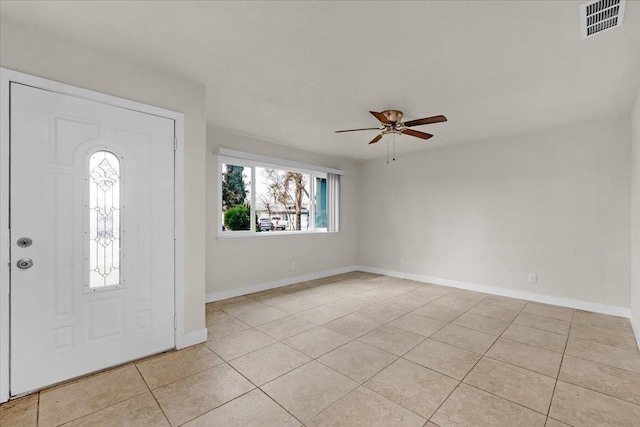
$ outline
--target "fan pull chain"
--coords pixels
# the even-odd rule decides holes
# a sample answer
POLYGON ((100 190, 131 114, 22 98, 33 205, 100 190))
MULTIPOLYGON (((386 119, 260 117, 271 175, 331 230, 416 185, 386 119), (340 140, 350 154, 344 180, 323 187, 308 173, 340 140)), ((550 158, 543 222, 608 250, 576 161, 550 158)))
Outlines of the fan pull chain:
POLYGON ((393 137, 393 161, 395 161, 396 160, 395 155, 396 139, 396 135, 394 132, 393 137))
POLYGON ((385 138, 386 142, 386 163, 389 164, 389 139, 387 138, 385 138))

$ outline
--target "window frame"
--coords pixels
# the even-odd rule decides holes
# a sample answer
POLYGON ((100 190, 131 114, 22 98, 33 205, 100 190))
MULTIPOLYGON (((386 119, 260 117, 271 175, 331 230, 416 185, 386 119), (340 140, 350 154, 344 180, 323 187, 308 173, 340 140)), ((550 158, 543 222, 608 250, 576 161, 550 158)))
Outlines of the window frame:
MULTIPOLYGON (((222 240, 244 238, 264 238, 299 235, 334 235, 340 232, 338 227, 335 231, 330 231, 330 227, 315 228, 316 193, 316 178, 321 178, 329 181, 329 174, 344 175, 342 170, 329 168, 247 153, 241 152, 220 147, 216 150, 217 160, 217 185, 218 189, 217 206, 217 230, 216 235, 218 239, 222 240), (295 172, 309 175, 309 207, 308 212, 309 230, 293 230, 275 233, 255 232, 257 207, 256 202, 256 168, 273 169, 290 172, 295 172), (222 231, 223 221, 222 184, 223 165, 225 165, 242 166, 251 170, 249 187, 250 193, 248 197, 250 201, 250 230, 222 231)), ((329 198, 327 193, 327 210, 329 210, 329 198)), ((329 221, 329 215, 327 211, 327 221, 329 221)))

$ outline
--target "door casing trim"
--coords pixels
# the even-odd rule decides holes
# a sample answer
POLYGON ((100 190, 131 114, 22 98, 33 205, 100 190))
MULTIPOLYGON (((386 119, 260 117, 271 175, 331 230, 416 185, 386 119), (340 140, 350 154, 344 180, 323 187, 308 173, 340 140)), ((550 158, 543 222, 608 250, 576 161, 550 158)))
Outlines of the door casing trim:
POLYGON ((174 290, 174 314, 176 318, 176 327, 174 333, 174 344, 177 349, 193 344, 194 338, 192 333, 185 334, 185 312, 184 221, 184 114, 177 112, 50 80, 0 67, 0 403, 8 401, 10 397, 10 256, 9 211, 10 177, 9 171, 10 159, 10 105, 9 88, 11 82, 32 86, 41 89, 131 110, 154 115, 174 120, 174 134, 176 145, 174 160, 174 218, 175 234, 174 261, 175 265, 174 290))

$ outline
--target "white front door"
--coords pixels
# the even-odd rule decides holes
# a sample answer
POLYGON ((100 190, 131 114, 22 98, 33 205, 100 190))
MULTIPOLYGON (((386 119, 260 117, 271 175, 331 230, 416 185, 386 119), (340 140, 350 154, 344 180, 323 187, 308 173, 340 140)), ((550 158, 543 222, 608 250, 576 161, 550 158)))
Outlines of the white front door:
POLYGON ((10 166, 11 303, 10 392, 15 396, 75 377, 169 349, 174 347, 174 120, 18 84, 10 83, 10 166))

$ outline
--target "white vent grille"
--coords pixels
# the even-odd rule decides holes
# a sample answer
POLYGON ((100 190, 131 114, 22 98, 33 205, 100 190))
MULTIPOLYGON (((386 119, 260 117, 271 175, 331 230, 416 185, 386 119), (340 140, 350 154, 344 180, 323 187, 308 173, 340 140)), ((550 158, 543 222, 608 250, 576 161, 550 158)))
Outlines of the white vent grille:
POLYGON ((586 39, 599 33, 608 30, 621 26, 623 22, 624 12, 626 0, 594 0, 580 5, 580 14, 582 39, 586 39))

